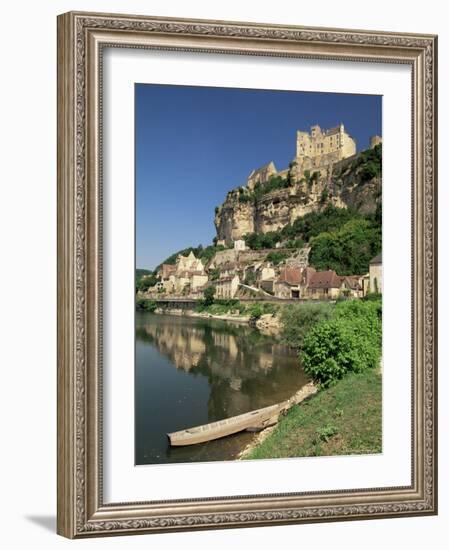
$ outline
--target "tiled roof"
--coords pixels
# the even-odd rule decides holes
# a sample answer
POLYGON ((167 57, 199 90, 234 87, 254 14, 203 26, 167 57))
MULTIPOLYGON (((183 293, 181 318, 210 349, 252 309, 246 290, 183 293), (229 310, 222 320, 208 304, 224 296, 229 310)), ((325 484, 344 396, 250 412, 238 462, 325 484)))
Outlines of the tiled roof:
POLYGON ((361 290, 361 287, 359 283, 358 277, 352 276, 345 276, 343 278, 346 284, 350 289, 355 290, 361 290))
POLYGON ((341 284, 343 278, 339 276, 332 270, 316 272, 311 276, 309 283, 309 288, 313 288, 317 289, 324 288, 340 288, 341 284))
POLYGON ((299 285, 301 281, 301 277, 302 271, 300 268, 285 268, 281 270, 278 280, 280 282, 284 282, 291 285, 299 285))
POLYGON ((275 169, 275 167, 273 161, 271 161, 258 168, 253 170, 250 174, 250 178, 251 177, 262 172, 270 167, 271 164, 273 164, 273 168, 275 169))

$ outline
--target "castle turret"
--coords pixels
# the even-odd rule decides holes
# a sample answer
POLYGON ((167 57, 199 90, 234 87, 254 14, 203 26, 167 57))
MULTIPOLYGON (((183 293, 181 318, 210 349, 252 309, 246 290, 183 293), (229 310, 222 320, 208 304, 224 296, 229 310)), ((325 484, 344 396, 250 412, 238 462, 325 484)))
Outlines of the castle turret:
POLYGON ((370 148, 374 148, 377 145, 382 143, 382 137, 378 135, 375 135, 370 137, 370 148))

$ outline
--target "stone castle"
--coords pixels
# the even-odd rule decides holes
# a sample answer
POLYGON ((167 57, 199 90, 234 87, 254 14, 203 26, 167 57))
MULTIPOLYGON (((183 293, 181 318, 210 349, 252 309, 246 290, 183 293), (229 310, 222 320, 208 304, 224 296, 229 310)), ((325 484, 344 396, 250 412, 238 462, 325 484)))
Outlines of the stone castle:
MULTIPOLYGON (((289 173, 294 177, 300 178, 305 172, 319 171, 322 175, 331 173, 331 169, 334 164, 357 154, 356 141, 345 130, 344 126, 341 122, 338 126, 325 130, 321 129, 319 125, 312 126, 309 133, 298 129, 296 139, 296 155, 288 169, 278 171, 272 161, 259 168, 254 170, 249 174, 246 185, 252 191, 258 183, 262 184, 268 182, 271 177, 275 176, 286 177, 289 173)), ((370 146, 373 147, 382 141, 379 136, 371 136, 370 146)))
MULTIPOLYGON (((350 207, 365 213, 375 212, 381 182, 378 177, 368 182, 362 181, 357 172, 357 160, 358 156, 356 142, 341 124, 329 129, 323 129, 318 125, 312 126, 309 132, 298 130, 296 134, 296 148, 295 155, 288 168, 278 171, 273 161, 251 171, 244 185, 229 192, 223 204, 216 208, 215 222, 218 243, 229 245, 252 232, 263 233, 277 230, 310 212, 318 210, 326 203, 331 203, 338 207, 350 207), (275 187, 265 186, 274 178, 280 178, 287 182, 286 186, 275 187), (253 200, 255 193, 258 189, 257 200, 253 200)), ((370 140, 370 149, 380 144, 383 139, 379 136, 372 136, 370 140)))
POLYGON ((342 123, 337 126, 327 130, 323 130, 317 125, 312 126, 310 133, 302 131, 297 131, 296 150, 296 161, 302 170, 318 168, 340 161, 356 154, 356 142, 345 130, 344 126, 342 123))

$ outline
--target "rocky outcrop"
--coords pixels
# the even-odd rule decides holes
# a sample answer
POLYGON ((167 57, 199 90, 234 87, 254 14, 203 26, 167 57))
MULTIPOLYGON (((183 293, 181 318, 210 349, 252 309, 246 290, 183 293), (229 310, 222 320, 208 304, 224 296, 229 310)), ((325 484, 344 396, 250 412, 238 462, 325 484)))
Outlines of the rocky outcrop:
POLYGON ((273 336, 279 336, 281 331, 282 327, 281 323, 278 317, 277 317, 272 314, 263 314, 255 323, 256 328, 262 333, 266 335, 273 336))
POLYGON ((214 222, 216 227, 218 239, 224 239, 228 243, 235 240, 241 239, 243 235, 255 232, 256 205, 252 202, 247 202, 243 203, 238 200, 238 193, 236 198, 232 192, 228 194, 225 201, 218 209, 216 213, 214 222))
POLYGON ((358 155, 334 164, 332 169, 324 169, 317 174, 318 178, 302 177, 295 172, 291 186, 256 197, 254 193, 244 188, 238 188, 228 193, 225 202, 216 210, 215 221, 217 238, 229 244, 249 233, 265 233, 278 230, 308 213, 323 209, 330 203, 338 207, 350 207, 364 214, 373 213, 381 199, 381 178, 375 177, 367 180, 358 155))

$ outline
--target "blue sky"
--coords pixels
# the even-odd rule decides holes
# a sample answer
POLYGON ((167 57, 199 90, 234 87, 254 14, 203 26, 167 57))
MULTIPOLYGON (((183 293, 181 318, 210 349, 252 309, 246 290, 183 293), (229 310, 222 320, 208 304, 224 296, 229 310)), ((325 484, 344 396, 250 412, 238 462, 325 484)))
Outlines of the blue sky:
POLYGON ((296 129, 309 130, 311 125, 318 124, 324 129, 344 123, 346 131, 355 138, 358 150, 367 149, 370 135, 381 134, 381 96, 287 91, 135 84, 136 191, 136 267, 152 269, 173 252, 189 246, 209 245, 216 234, 213 222, 215 206, 222 203, 228 190, 243 184, 251 170, 273 160, 278 169, 284 169, 295 154, 296 129))

